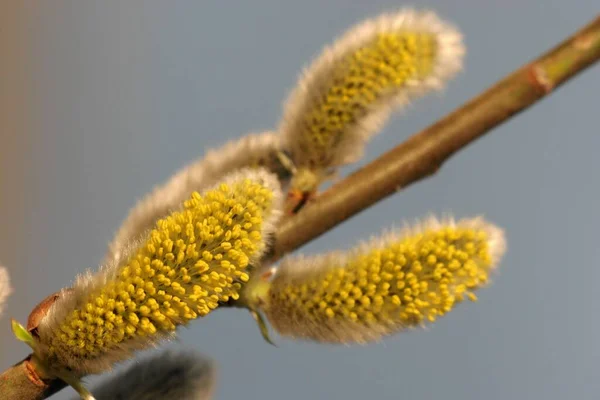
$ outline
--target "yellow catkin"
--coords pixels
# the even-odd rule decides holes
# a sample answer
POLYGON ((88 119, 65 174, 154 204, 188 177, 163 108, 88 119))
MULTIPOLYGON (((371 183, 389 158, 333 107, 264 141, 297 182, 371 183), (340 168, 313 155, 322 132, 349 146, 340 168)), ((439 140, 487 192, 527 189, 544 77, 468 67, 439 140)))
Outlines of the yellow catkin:
POLYGON ((480 220, 470 220, 457 223, 430 223, 410 232, 376 240, 348 254, 336 253, 308 258, 290 259, 282 263, 269 285, 257 286, 258 303, 276 331, 285 336, 335 343, 364 342, 377 339, 385 335, 434 321, 447 313, 465 299, 475 300, 475 291, 488 283, 490 271, 495 267, 504 249, 504 239, 499 229, 480 220))
POLYGON ((437 45, 436 37, 433 33, 403 32, 378 34, 374 40, 343 58, 331 72, 328 88, 321 97, 314 102, 303 117, 301 132, 297 132, 298 138, 298 146, 310 151, 311 157, 308 163, 310 167, 330 166, 335 155, 335 148, 343 135, 347 126, 355 123, 367 114, 382 98, 405 85, 410 79, 419 79, 430 74, 434 64, 437 45))
POLYGON ((107 276, 97 278, 105 280, 83 296, 74 309, 50 331, 43 332, 44 343, 48 345, 49 357, 56 356, 71 364, 100 357, 113 349, 126 347, 128 343, 173 331, 177 326, 206 315, 223 303, 239 297, 240 288, 249 280, 248 263, 263 252, 265 244, 265 225, 272 214, 276 193, 262 181, 243 178, 224 183, 202 195, 194 193, 182 209, 157 222, 155 227, 137 249, 107 276))
POLYGON ((283 117, 278 130, 282 136, 282 143, 296 167, 291 186, 291 193, 311 193, 340 166, 357 160, 363 152, 366 142, 383 127, 391 112, 405 105, 412 100, 434 90, 438 90, 461 69, 463 56, 465 52, 461 35, 455 28, 440 19, 434 13, 409 10, 403 10, 364 21, 351 29, 324 51, 303 73, 295 89, 285 103, 283 117))

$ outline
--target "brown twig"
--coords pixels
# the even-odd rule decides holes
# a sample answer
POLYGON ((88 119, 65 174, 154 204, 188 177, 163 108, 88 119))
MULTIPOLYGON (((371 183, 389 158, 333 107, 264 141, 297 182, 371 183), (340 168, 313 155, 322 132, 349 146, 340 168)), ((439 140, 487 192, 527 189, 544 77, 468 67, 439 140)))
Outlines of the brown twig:
POLYGON ((42 400, 47 398, 66 387, 66 383, 58 379, 44 379, 39 373, 35 365, 31 360, 31 355, 27 358, 9 368, 0 375, 0 394, 2 399, 21 400, 42 400))
POLYGON ((274 261, 314 239, 354 215, 386 197, 411 184, 434 174, 449 157, 509 118, 521 112, 550 93, 554 89, 600 59, 600 16, 593 22, 552 50, 517 70, 460 108, 381 156, 372 162, 331 187, 315 201, 310 203, 298 214, 288 218, 279 229, 271 260, 274 261))
MULTIPOLYGON (((594 21, 551 51, 516 71, 459 109, 385 154, 332 187, 315 201, 306 206, 300 213, 285 220, 279 230, 271 260, 275 260, 321 235, 343 221, 397 191, 436 172, 451 155, 547 95, 556 88, 600 59, 600 16, 594 21)), ((27 359, 5 371, 0 377, 0 392, 4 398, 19 400, 43 400, 66 385, 59 380, 41 380, 33 365, 27 359)))

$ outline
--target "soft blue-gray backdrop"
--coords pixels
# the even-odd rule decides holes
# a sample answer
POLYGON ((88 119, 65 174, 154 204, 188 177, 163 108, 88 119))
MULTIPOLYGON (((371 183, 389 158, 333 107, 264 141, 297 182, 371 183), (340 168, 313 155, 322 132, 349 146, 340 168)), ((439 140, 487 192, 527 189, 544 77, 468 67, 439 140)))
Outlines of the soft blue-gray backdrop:
MULTIPOLYGON (((97 265, 112 234, 136 199, 208 149, 247 132, 272 128, 280 115, 280 104, 302 66, 331 39, 359 20, 406 4, 390 0, 304 1, 20 1, 2 0, 0 12, 0 260, 11 270, 15 289, 0 327, 1 344, 0 369, 27 355, 27 347, 10 339, 8 316, 24 321, 30 309, 46 295, 68 284, 79 271, 97 265)), ((512 399, 596 399, 600 391, 600 321, 596 290, 600 277, 598 148, 598 100, 600 69, 593 67, 547 99, 463 151, 446 164, 438 175, 386 200, 302 249, 306 253, 347 246, 386 227, 393 221, 412 220, 431 212, 452 212, 460 217, 483 214, 506 229, 510 249, 492 286, 480 293, 480 303, 463 305, 428 330, 399 335, 366 347, 335 347, 279 340, 280 349, 264 343, 251 317, 241 310, 217 312, 181 332, 181 342, 218 360, 220 372, 217 399, 512 399)), ((430 96, 394 119, 368 147, 366 162, 455 108, 510 71, 543 52, 596 16, 600 8, 596 0, 485 0, 430 0, 417 3, 456 23, 465 34, 468 51, 465 73, 450 84, 444 96, 430 96)), ((65 399, 74 396, 69 388, 54 398, 65 399)))

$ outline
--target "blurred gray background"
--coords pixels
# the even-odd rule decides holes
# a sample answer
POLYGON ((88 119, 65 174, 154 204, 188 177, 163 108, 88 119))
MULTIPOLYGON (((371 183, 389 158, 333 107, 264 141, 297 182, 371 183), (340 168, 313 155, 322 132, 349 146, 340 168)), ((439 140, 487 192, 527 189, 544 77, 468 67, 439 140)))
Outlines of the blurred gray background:
MULTIPOLYGON (((208 149, 248 132, 272 128, 279 118, 281 101, 295 82, 299 70, 327 43, 357 21, 407 4, 390 0, 318 1, 45 1, 0 1, 0 261, 9 268, 16 288, 0 326, 0 369, 25 357, 28 348, 10 338, 9 316, 24 322, 30 309, 45 296, 69 284, 76 274, 99 263, 111 236, 134 201, 186 163, 202 155, 208 149)), ((433 178, 417 184, 366 211, 302 249, 305 253, 345 247, 396 222, 449 211, 460 217, 482 214, 506 229, 510 248, 491 287, 481 292, 479 304, 465 304, 427 330, 403 334, 366 347, 337 347, 278 340, 279 349, 264 343, 251 317, 242 310, 219 311, 181 331, 181 345, 200 350, 219 362, 218 399, 487 399, 596 399, 600 390, 600 320, 596 290, 600 279, 599 214, 598 99, 600 70, 596 65, 551 96, 458 154, 433 178)), ((450 84, 445 94, 421 100, 395 118, 368 148, 365 163, 452 110, 518 66, 542 53, 595 17, 600 9, 598 1, 434 0, 417 3, 420 8, 431 8, 463 30, 468 50, 465 72, 450 84)), ((68 388, 54 398, 72 398, 74 393, 68 388)))

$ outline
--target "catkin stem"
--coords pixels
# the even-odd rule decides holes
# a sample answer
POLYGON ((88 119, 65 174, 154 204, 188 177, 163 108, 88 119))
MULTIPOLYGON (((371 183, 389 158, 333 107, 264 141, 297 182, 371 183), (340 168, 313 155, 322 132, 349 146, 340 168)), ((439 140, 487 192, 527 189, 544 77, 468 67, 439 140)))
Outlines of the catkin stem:
MULTIPOLYGON (((474 99, 441 120, 380 157, 337 184, 300 212, 284 221, 279 230, 271 259, 275 260, 319 236, 355 214, 397 191, 436 172, 445 160, 459 150, 552 92, 556 88, 600 59, 600 16, 594 21, 549 52, 520 68, 474 99)), ((61 380, 41 381, 27 359, 4 371, 0 376, 0 392, 3 398, 19 400, 42 400, 66 386, 61 380)))

